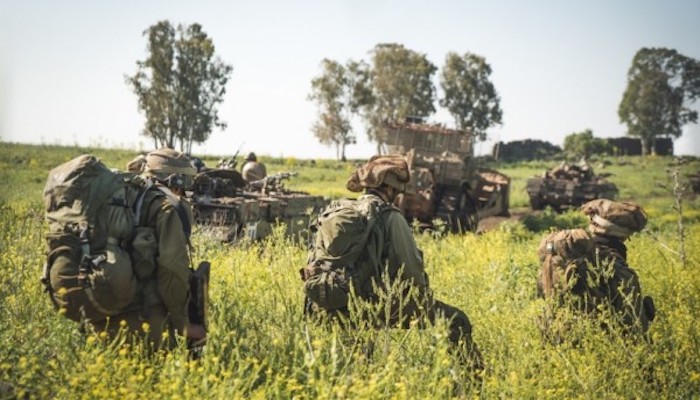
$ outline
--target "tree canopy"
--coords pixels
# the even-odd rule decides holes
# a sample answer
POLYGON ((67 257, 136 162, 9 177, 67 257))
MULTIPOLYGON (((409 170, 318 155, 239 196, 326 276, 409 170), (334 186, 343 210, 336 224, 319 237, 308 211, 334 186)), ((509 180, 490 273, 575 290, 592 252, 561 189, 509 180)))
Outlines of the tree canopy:
POLYGON ((453 117, 457 128, 465 130, 470 129, 476 137, 482 140, 486 140, 486 130, 495 124, 500 124, 502 119, 502 112, 500 108, 500 100, 493 84, 489 79, 491 68, 484 58, 478 55, 467 53, 461 56, 456 53, 451 52, 447 54, 445 64, 442 69, 440 83, 444 93, 440 101, 440 105, 446 108, 453 117))
POLYGON ((147 116, 143 135, 153 138, 155 147, 167 146, 173 148, 179 147, 183 152, 190 153, 192 144, 205 142, 214 128, 224 129, 227 124, 219 119, 217 107, 222 101, 226 91, 225 87, 233 69, 215 56, 215 48, 212 40, 202 29, 201 25, 195 23, 188 26, 178 25, 176 29, 166 20, 157 23, 144 31, 144 36, 148 36, 147 57, 144 61, 137 61, 137 70, 133 76, 126 76, 126 81, 138 98, 138 109, 147 116))
POLYGON ((512 162, 549 159, 561 153, 562 149, 558 146, 546 141, 535 139, 526 139, 524 140, 518 140, 505 143, 501 141, 495 144, 492 150, 492 155, 497 161, 512 162))
POLYGON ((352 126, 350 120, 350 111, 353 105, 352 101, 353 87, 353 74, 349 73, 347 68, 336 61, 325 59, 321 61, 322 73, 312 80, 312 91, 308 98, 315 102, 319 108, 318 117, 312 128, 314 134, 322 144, 334 144, 336 148, 336 158, 346 161, 345 150, 346 145, 355 143, 355 137, 352 132, 352 126))
POLYGON ((582 157, 587 159, 594 154, 604 154, 610 152, 611 147, 605 139, 599 138, 595 138, 591 129, 586 129, 584 131, 567 135, 564 140, 563 150, 568 156, 575 157, 582 157))
POLYGON ((697 122, 698 113, 688 107, 700 96, 700 61, 680 54, 676 50, 663 48, 642 48, 635 55, 627 75, 628 81, 618 112, 621 121, 627 125, 629 135, 639 137, 642 143, 642 152, 648 155, 653 148, 655 138, 664 136, 677 138, 681 136, 683 125, 697 122))
POLYGON ((362 109, 362 113, 367 123, 367 132, 371 141, 377 143, 378 152, 381 153, 385 139, 383 135, 383 125, 385 121, 398 120, 411 116, 426 117, 435 112, 434 102, 435 96, 435 88, 432 82, 432 77, 438 69, 428 60, 426 55, 406 48, 400 44, 377 44, 371 52, 371 65, 364 68, 358 67, 356 72, 363 74, 364 79, 355 80, 360 84, 355 92, 361 98, 356 98, 358 108, 362 109))
MULTIPOLYGON (((318 118, 311 130, 322 143, 329 144, 334 143, 341 148, 340 153, 344 154, 344 145, 354 143, 355 136, 351 134, 354 117, 360 117, 364 122, 369 140, 377 144, 377 154, 383 153, 385 140, 385 123, 389 121, 401 121, 410 117, 425 120, 435 112, 436 89, 432 79, 438 68, 428 60, 426 55, 406 48, 402 44, 390 43, 379 43, 371 50, 369 62, 349 60, 345 65, 325 58, 322 62, 323 73, 311 81, 312 92, 308 99, 316 102, 319 109, 318 118)), ((486 138, 486 130, 495 124, 501 123, 502 115, 499 96, 489 78, 492 69, 483 57, 468 53, 461 56, 455 53, 448 53, 441 77, 441 84, 445 95, 439 100, 440 105, 447 108, 454 118, 457 129, 469 130, 482 140, 486 138)))

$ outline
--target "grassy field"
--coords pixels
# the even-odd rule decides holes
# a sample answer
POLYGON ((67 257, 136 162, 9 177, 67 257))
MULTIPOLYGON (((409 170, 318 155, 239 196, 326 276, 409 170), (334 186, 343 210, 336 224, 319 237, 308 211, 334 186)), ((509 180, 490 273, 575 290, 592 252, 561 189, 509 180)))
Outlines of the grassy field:
MULTIPOLYGON (((264 243, 236 247, 210 241, 198 231, 194 232, 195 261, 208 259, 213 263, 209 342, 201 361, 188 361, 185 349, 148 357, 138 345, 127 345, 122 338, 109 342, 99 335, 79 333, 76 325, 56 314, 38 282, 45 255, 42 191, 49 169, 82 153, 94 153, 112 167, 123 168, 135 154, 121 150, 3 144, 0 148, 0 180, 5 187, 0 196, 0 398, 259 398, 480 398, 551 399, 574 398, 696 398, 700 392, 700 334, 696 328, 700 313, 700 200, 689 195, 683 199, 686 263, 680 263, 679 213, 673 209, 674 197, 658 184, 670 184, 671 159, 630 157, 605 160, 608 165, 595 171, 612 173, 611 180, 619 186, 621 198, 642 203, 651 218, 646 231, 629 241, 629 263, 638 271, 645 294, 653 296, 659 312, 650 330, 652 343, 626 342, 615 329, 604 334, 592 321, 582 321, 572 332, 579 340, 579 346, 553 346, 543 342, 536 323, 545 303, 536 297, 537 245, 546 232, 554 227, 584 226, 586 221, 574 211, 560 215, 546 212, 502 224, 496 229, 480 235, 417 236, 437 298, 466 310, 474 327, 474 337, 482 349, 488 369, 478 381, 448 352, 445 324, 424 328, 345 331, 308 322, 302 314, 302 294, 298 271, 307 256, 302 245, 285 240, 280 229, 264 243), (364 353, 361 345, 371 338, 376 345, 373 354, 364 353)), ((293 188, 333 197, 349 195, 343 185, 354 164, 324 160, 264 159, 270 173, 291 170, 300 172, 288 185, 293 188)), ((526 207, 525 180, 555 163, 543 161, 495 167, 512 177, 511 207, 526 207)), ((680 175, 700 169, 699 161, 682 166, 680 175)), ((204 157, 208 166, 216 163, 217 157, 204 157)))

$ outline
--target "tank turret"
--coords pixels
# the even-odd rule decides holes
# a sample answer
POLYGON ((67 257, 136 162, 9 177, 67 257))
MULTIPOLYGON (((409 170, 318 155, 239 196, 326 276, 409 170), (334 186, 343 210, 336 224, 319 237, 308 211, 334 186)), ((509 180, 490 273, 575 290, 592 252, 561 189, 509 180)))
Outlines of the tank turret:
POLYGON ((599 198, 615 199, 618 195, 618 189, 616 185, 606 180, 609 174, 596 175, 593 170, 587 162, 583 161, 576 164, 571 164, 564 162, 546 172, 541 176, 528 179, 526 189, 532 210, 541 210, 548 206, 558 212, 573 207, 578 207, 591 200, 599 198))

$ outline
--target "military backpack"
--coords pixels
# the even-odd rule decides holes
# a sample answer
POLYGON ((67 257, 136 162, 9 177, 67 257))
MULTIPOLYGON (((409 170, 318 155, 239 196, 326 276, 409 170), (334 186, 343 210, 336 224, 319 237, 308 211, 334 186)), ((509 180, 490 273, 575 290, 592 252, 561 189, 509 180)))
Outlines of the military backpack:
POLYGON ((362 256, 369 236, 379 216, 387 208, 374 202, 346 199, 342 199, 333 202, 319 215, 311 227, 312 235, 312 243, 307 266, 300 271, 304 284, 304 291, 308 300, 319 307, 330 311, 339 309, 347 306, 351 285, 358 283, 352 281, 360 274, 358 261, 362 256))
POLYGON ((586 289, 586 284, 588 265, 594 254, 594 242, 590 235, 583 229, 567 229, 553 232, 543 239, 538 249, 538 254, 541 266, 538 278, 538 288, 541 295, 548 297, 554 294, 560 294, 568 291, 575 294, 582 294, 586 289))
MULTIPOLYGON (((156 196, 145 196, 149 189, 154 188, 152 181, 145 181, 133 175, 113 172, 95 157, 86 153, 51 170, 43 193, 48 231, 46 237, 48 253, 41 280, 53 303, 65 316, 74 321, 90 320, 99 321, 124 311, 135 299, 139 278, 148 278, 155 268, 153 264, 157 253, 157 242, 153 228, 139 227, 142 209, 146 209, 145 198, 153 199, 158 196, 166 196, 173 205, 177 201, 167 188, 159 188, 156 196)), ((182 218, 182 207, 175 206, 187 235, 190 229, 188 220, 182 218)))

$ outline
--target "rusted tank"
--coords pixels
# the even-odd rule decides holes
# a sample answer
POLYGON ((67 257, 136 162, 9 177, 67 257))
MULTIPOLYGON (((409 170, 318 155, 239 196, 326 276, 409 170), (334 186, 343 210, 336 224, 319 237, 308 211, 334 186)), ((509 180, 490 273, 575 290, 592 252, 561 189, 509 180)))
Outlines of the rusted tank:
POLYGON ((574 164, 564 162, 556 167, 545 172, 542 176, 530 178, 527 182, 526 188, 532 210, 541 210, 548 206, 557 211, 562 211, 568 208, 580 206, 588 201, 599 198, 616 199, 619 193, 616 185, 606 180, 609 174, 596 175, 591 167, 585 162, 574 164))
POLYGON ((412 172, 412 180, 406 193, 397 199, 396 205, 403 210, 408 221, 418 221, 422 227, 433 228, 436 221, 441 221, 453 232, 476 231, 480 218, 498 215, 508 215, 508 208, 510 181, 509 177, 497 171, 478 167, 473 154, 473 137, 468 131, 445 128, 441 125, 426 124, 419 121, 405 121, 398 123, 388 123, 384 125, 386 142, 390 154, 400 154, 406 157, 412 172))
POLYGON ((314 196, 304 192, 287 190, 282 182, 294 175, 290 173, 275 174, 258 181, 248 183, 244 181, 240 172, 230 168, 217 168, 215 169, 205 169, 196 176, 193 190, 190 196, 193 205, 195 221, 205 231, 222 241, 231 242, 243 239, 258 240, 263 239, 271 233, 275 224, 285 223, 285 234, 290 237, 300 237, 306 233, 311 216, 316 214, 326 206, 328 201, 320 196, 314 196))

